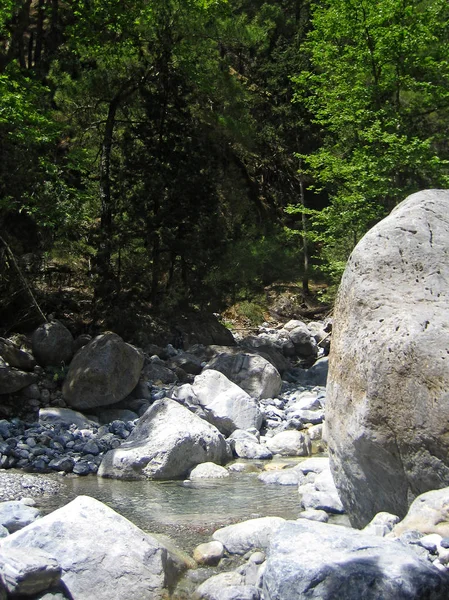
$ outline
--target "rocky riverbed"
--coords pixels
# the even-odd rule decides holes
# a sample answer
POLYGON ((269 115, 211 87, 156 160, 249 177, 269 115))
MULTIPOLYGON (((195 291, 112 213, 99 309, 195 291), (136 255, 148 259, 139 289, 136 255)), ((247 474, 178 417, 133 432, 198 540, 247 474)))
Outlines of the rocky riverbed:
MULTIPOLYGON (((387 600, 446 599, 449 593, 447 511, 449 488, 418 497, 405 518, 379 512, 362 532, 351 528, 333 479, 326 452, 325 423, 328 323, 305 323, 295 320, 273 327, 265 324, 256 335, 231 340, 227 331, 215 345, 196 343, 183 348, 153 346, 134 347, 112 333, 74 339, 61 322, 47 322, 34 333, 30 348, 20 348, 10 340, 0 340, 0 407, 5 418, 0 421, 0 466, 14 479, 17 468, 27 472, 10 492, 12 501, 0 503, 0 598, 23 596, 39 599, 152 599, 256 600, 349 599, 387 600), (143 524, 133 524, 133 509, 126 518, 113 509, 106 497, 102 502, 82 492, 50 512, 45 510, 46 494, 63 494, 63 480, 116 482, 123 486, 158 481, 175 483, 184 494, 200 485, 245 477, 250 469, 260 489, 292 489, 297 499, 298 514, 283 514, 281 501, 277 514, 250 515, 241 522, 220 524, 205 531, 206 538, 193 548, 179 537, 175 543, 143 524), (33 489, 28 478, 44 483, 33 489)), ((151 504, 145 492, 138 501, 151 504)), ((222 510, 229 520, 230 504, 222 510)))

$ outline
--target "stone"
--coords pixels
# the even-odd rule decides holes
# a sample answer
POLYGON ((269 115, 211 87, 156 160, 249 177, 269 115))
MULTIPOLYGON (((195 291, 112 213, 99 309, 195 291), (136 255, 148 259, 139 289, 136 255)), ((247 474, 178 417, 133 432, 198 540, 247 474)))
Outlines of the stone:
POLYGON ((298 463, 297 467, 301 472, 305 474, 312 473, 318 474, 330 470, 330 465, 329 458, 325 457, 312 457, 298 463))
POLYGON ((242 555, 250 551, 259 550, 265 551, 269 544, 269 540, 281 525, 285 523, 285 519, 278 517, 263 517, 261 518, 253 519, 221 528, 214 532, 213 539, 222 543, 228 553, 242 555))
POLYGON ((283 330, 287 332, 289 337, 293 343, 297 355, 303 358, 307 358, 316 357, 318 353, 318 347, 314 337, 304 322, 297 320, 291 320, 284 325, 283 330))
POLYGON ((143 352, 133 346, 124 342, 117 334, 107 333, 96 337, 88 344, 80 349, 72 361, 62 389, 64 399, 70 407, 81 410, 94 408, 113 404, 125 398, 136 387, 144 362, 143 352))
POLYGON ((40 517, 40 511, 36 508, 28 506, 20 501, 7 501, 0 503, 0 524, 2 525, 11 533, 15 532, 25 527, 40 517))
POLYGON ((269 340, 259 336, 249 336, 242 340, 241 344, 247 352, 260 355, 271 363, 278 371, 281 375, 291 367, 290 363, 275 344, 269 340))
POLYGON ((286 430, 274 435, 273 437, 266 439, 266 445, 273 454, 279 454, 283 456, 306 456, 310 454, 310 440, 306 434, 302 432, 294 430, 286 430))
POLYGON ((193 354, 187 352, 183 352, 176 355, 171 358, 168 363, 168 367, 174 369, 178 367, 182 368, 186 373, 193 375, 197 375, 201 373, 202 369, 202 361, 197 357, 193 354))
POLYGON ((329 519, 329 514, 324 510, 318 509, 314 509, 310 508, 310 509, 305 510, 299 514, 298 519, 307 519, 324 523, 327 523, 329 519))
POLYGON ((262 481, 262 482, 267 484, 288 485, 294 485, 298 486, 299 482, 301 481, 301 477, 304 477, 298 469, 292 468, 285 469, 279 470, 266 471, 262 473, 258 476, 258 480, 262 481))
POLYGON ((234 453, 238 458, 242 458, 252 460, 264 460, 271 459, 273 455, 271 451, 267 447, 265 444, 261 444, 257 441, 246 439, 237 439, 232 442, 232 446, 234 453))
POLYGON ((198 465, 192 470, 190 474, 189 479, 193 480, 200 479, 221 479, 229 477, 229 471, 225 468, 219 465, 210 462, 206 462, 198 465))
POLYGON ((57 366, 70 364, 73 354, 73 346, 74 340, 72 335, 68 329, 60 322, 54 320, 43 324, 34 331, 31 342, 33 354, 37 361, 42 366, 57 366))
POLYGON ((275 367, 263 357, 251 354, 232 354, 222 353, 215 357, 206 365, 205 369, 211 369, 221 372, 230 380, 239 386, 251 396, 257 399, 276 397, 280 392, 282 385, 282 381, 279 373, 275 367))
POLYGON ((412 503, 404 519, 395 526, 392 532, 393 536, 399 536, 406 532, 411 530, 420 532, 423 534, 438 534, 444 537, 449 536, 449 487, 438 490, 433 490, 420 495, 412 503))
POLYGON ((0 357, 2 357, 10 367, 14 367, 24 371, 32 371, 36 364, 35 358, 30 353, 20 349, 10 340, 0 337, 0 357))
POLYGON ((98 476, 128 479, 171 479, 184 476, 195 466, 204 462, 225 463, 229 456, 225 438, 215 427, 198 417, 175 401, 167 398, 156 401, 139 420, 134 430, 125 442, 118 448, 108 451, 104 456, 98 472, 98 476))
POLYGON ((193 557, 196 562, 201 565, 213 566, 218 564, 224 554, 224 547, 222 543, 218 541, 213 541, 205 543, 199 545, 195 548, 193 553, 193 557))
POLYGON ((385 512, 379 512, 372 520, 362 531, 366 533, 379 536, 384 537, 391 532, 394 527, 400 520, 398 516, 385 512))
POLYGON ((177 315, 174 324, 179 335, 181 347, 189 351, 191 346, 197 344, 208 346, 212 345, 231 346, 235 345, 235 341, 231 331, 224 326, 213 313, 200 312, 196 313, 191 312, 186 314, 177 315))
POLYGON ((410 196, 364 236, 352 253, 343 276, 334 311, 333 341, 330 355, 326 410, 329 452, 337 487, 353 526, 362 527, 378 512, 385 511, 404 517, 412 500, 421 493, 449 485, 449 438, 447 434, 449 415, 449 353, 449 329, 446 324, 449 305, 449 220, 449 190, 427 190, 410 196))
POLYGON ((7 555, 11 551, 20 549, 25 550, 39 548, 51 555, 57 560, 62 570, 61 580, 69 596, 78 600, 119 600, 132 597, 144 600, 161 600, 167 596, 167 587, 173 584, 174 564, 164 545, 101 502, 85 496, 78 496, 75 500, 21 530, 0 541, 0 552, 7 555))
POLYGON ((55 558, 40 548, 9 548, 7 553, 0 551, 0 576, 9 594, 16 596, 19 595, 32 596, 53 587, 58 585, 61 577, 61 570, 60 566, 55 558))
POLYGON ((158 360, 159 361, 150 361, 144 368, 142 372, 142 377, 144 381, 149 381, 155 383, 159 382, 163 384, 175 383, 178 379, 174 371, 166 366, 163 362, 158 360))
POLYGON ((77 428, 81 429, 84 428, 89 428, 94 423, 80 412, 71 409, 52 407, 39 409, 39 424, 53 424, 60 423, 75 424, 77 428))
POLYGON ((263 581, 263 592, 265 600, 301 600, 307 598, 319 600, 361 600, 422 600, 426 599, 441 600, 446 599, 449 592, 449 575, 440 571, 401 543, 370 535, 349 528, 302 519, 294 522, 287 522, 271 535, 263 581))
POLYGON ((222 573, 211 577, 198 587, 193 596, 194 600, 260 600, 260 592, 254 585, 239 584, 235 581, 244 580, 242 576, 234 572, 222 573))
POLYGON ((17 392, 36 382, 38 378, 35 374, 20 370, 7 366, 4 362, 0 362, 0 394, 9 394, 17 392))
POLYGON ((237 429, 248 429, 252 427, 259 429, 262 423, 262 414, 256 402, 240 387, 228 379, 225 375, 218 371, 210 369, 195 377, 194 381, 189 389, 189 384, 182 387, 189 396, 183 395, 183 400, 190 404, 196 404, 202 407, 207 420, 226 436, 230 434, 237 429))

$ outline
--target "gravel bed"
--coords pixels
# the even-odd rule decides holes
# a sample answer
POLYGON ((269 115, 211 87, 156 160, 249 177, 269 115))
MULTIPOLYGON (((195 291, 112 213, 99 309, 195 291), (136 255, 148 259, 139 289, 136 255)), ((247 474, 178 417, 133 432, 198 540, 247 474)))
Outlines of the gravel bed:
POLYGON ((52 495, 57 494, 61 487, 61 484, 53 480, 42 475, 38 476, 20 473, 13 473, 4 471, 0 471, 0 502, 15 500, 19 500, 26 497, 31 498, 38 498, 45 495, 52 495))

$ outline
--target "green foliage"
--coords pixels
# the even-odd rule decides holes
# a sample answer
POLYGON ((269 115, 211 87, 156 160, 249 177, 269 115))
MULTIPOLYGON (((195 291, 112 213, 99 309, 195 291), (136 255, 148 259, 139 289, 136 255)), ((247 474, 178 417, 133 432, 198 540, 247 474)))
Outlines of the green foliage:
POLYGON ((208 288, 219 297, 225 294, 233 301, 240 299, 247 299, 260 292, 266 286, 277 281, 295 281, 301 277, 301 268, 300 251, 294 239, 280 229, 276 229, 271 235, 259 236, 246 232, 239 241, 231 241, 221 258, 208 273, 204 281, 208 288))
POLYGON ((349 0, 329 0, 313 3, 313 28, 304 47, 313 68, 293 77, 296 87, 296 101, 306 105, 313 114, 314 121, 321 129, 322 143, 316 152, 300 156, 307 165, 306 174, 314 180, 312 189, 324 191, 330 196, 331 205, 323 211, 312 215, 316 240, 322 244, 322 255, 333 275, 339 274, 350 251, 367 229, 410 193, 426 187, 447 187, 449 183, 449 158, 445 135, 449 104, 449 6, 444 0, 389 0, 353 2, 349 0))

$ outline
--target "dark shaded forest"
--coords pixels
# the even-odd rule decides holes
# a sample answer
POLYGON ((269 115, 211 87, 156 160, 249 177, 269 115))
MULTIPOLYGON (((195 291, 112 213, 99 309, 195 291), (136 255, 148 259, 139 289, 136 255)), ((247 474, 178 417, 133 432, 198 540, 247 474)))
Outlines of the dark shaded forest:
POLYGON ((304 301, 320 288, 331 298, 350 252, 362 235, 410 193, 429 187, 449 187, 449 6, 446 0, 116 0, 3 0, 0 9, 0 334, 30 329, 50 313, 68 317, 76 313, 86 328, 134 320, 143 313, 167 315, 189 309, 221 311, 240 302, 251 308, 273 283, 293 283, 304 301))

